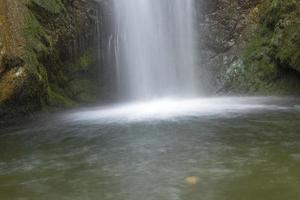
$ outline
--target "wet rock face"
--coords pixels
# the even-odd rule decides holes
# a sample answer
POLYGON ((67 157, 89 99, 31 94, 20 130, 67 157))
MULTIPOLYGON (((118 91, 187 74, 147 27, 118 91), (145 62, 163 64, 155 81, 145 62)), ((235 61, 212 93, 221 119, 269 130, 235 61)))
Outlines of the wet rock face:
POLYGON ((277 94, 298 95, 300 82, 300 70, 299 39, 298 34, 299 30, 299 19, 298 14, 300 9, 299 5, 299 1, 289 0, 216 0, 213 9, 209 9, 199 17, 200 43, 200 61, 210 75, 210 79, 203 77, 204 83, 208 83, 208 87, 211 86, 210 90, 218 93, 273 95, 277 94))
POLYGON ((5 72, 17 67, 21 67, 24 66, 25 63, 24 60, 19 57, 11 55, 6 55, 4 54, 1 59, 1 61, 0 65, 2 66, 0 72, 0 74, 5 73, 5 72))
POLYGON ((227 51, 234 46, 236 42, 249 24, 250 13, 254 7, 258 4, 259 1, 251 0, 216 0, 209 3, 204 2, 203 4, 209 4, 206 6, 204 6, 205 10, 200 17, 200 28, 201 44, 206 48, 214 51, 218 53, 227 51))
POLYGON ((89 103, 95 101, 98 97, 97 89, 98 87, 98 65, 99 61, 98 52, 93 50, 99 48, 98 35, 101 27, 99 22, 101 15, 97 13, 99 4, 92 0, 53 0, 49 1, 29 0, 25 2, 18 0, 0 0, 0 48, 0 120, 6 116, 13 115, 19 113, 28 113, 42 109, 43 106, 57 106, 61 107, 72 106, 81 103, 89 103))
MULTIPOLYGON (((300 9, 300 5, 298 0, 275 0, 265 0, 260 8, 259 22, 256 31, 251 39, 249 40, 244 57, 246 69, 246 81, 250 82, 251 78, 256 84, 254 86, 265 89, 270 87, 269 91, 275 91, 280 94, 299 95, 300 91, 299 84, 300 86, 300 55, 299 51, 300 45, 300 39, 299 35, 300 27, 299 23, 300 19, 299 15, 300 9)), ((251 84, 249 88, 253 90, 254 87, 251 84)))
POLYGON ((3 63, 3 57, 5 54, 5 50, 4 52, 3 46, 1 42, 1 36, 0 38, 0 74, 5 70, 2 63, 3 63))
POLYGON ((203 1, 202 5, 205 9, 199 17, 199 45, 200 43, 199 61, 206 70, 206 74, 211 75, 202 77, 203 82, 209 90, 214 92, 214 93, 222 91, 226 88, 226 73, 232 63, 234 63, 239 57, 242 50, 251 31, 252 26, 256 23, 255 18, 256 7, 260 1, 250 0, 216 0, 212 1, 203 1))
POLYGON ((21 112, 22 109, 11 109, 14 108, 10 105, 13 102, 17 103, 21 108, 24 104, 23 97, 28 96, 31 90, 24 87, 25 83, 28 83, 28 74, 24 67, 25 65, 24 58, 23 60, 22 55, 24 48, 24 39, 21 34, 22 25, 23 8, 22 1, 16 0, 0 0, 0 121, 8 115, 12 113, 17 110, 21 112))

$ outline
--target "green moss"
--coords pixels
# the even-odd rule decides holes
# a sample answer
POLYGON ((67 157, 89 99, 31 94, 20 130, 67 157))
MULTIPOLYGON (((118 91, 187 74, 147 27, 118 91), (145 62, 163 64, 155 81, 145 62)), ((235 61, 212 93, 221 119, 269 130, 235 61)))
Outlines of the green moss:
POLYGON ((52 90, 49 86, 48 91, 49 98, 48 101, 48 105, 58 107, 73 107, 77 105, 74 101, 69 98, 61 93, 62 92, 58 92, 53 89, 52 90))
MULTIPOLYGON (((53 106, 69 106, 74 104, 67 98, 63 94, 62 96, 63 92, 59 92, 50 88, 49 83, 49 76, 50 74, 44 61, 45 58, 51 58, 52 61, 54 59, 56 50, 55 50, 53 37, 49 33, 48 24, 43 24, 43 21, 40 21, 40 17, 37 12, 39 9, 35 8, 34 10, 31 10, 33 4, 41 8, 39 12, 44 12, 44 10, 54 13, 58 13, 62 11, 63 5, 60 0, 31 0, 27 1, 28 11, 25 17, 24 34, 26 41, 26 45, 25 60, 27 64, 31 74, 35 77, 40 84, 39 91, 34 91, 40 94, 43 90, 46 95, 40 95, 39 97, 42 105, 44 102, 53 106)), ((48 21, 53 20, 50 15, 48 21)))
MULTIPOLYGON (((21 32, 22 30, 22 35, 18 35, 16 44, 19 48, 16 51, 16 61, 11 59, 0 58, 1 63, 5 63, 6 68, 0 69, 1 73, 0 88, 4 88, 2 94, 0 91, 0 105, 6 107, 18 107, 18 112, 22 112, 26 113, 43 109, 48 110, 48 106, 55 107, 72 107, 77 105, 77 103, 85 103, 94 102, 97 95, 95 84, 98 80, 95 76, 97 69, 92 65, 95 60, 95 53, 88 48, 94 40, 94 31, 89 29, 92 24, 86 13, 88 4, 86 1, 78 1, 79 6, 74 9, 73 1, 65 0, 22 0, 12 5, 12 10, 21 12, 19 13, 14 13, 11 22, 16 22, 15 26, 8 26, 6 16, 0 16, 0 22, 6 31, 4 36, 21 32), (80 41, 81 49, 74 49, 76 41, 80 41), (15 31, 9 29, 17 27, 15 31), (24 46, 20 43, 25 41, 24 46), (19 28, 19 23, 23 25, 19 28)), ((14 38, 1 36, 0 50, 7 49, 7 38, 14 38)), ((0 6, 0 10, 7 12, 6 3, 0 6)))
POLYGON ((290 16, 292 12, 297 12, 297 0, 265 0, 261 7, 260 16, 260 23, 263 25, 268 27, 269 29, 274 30, 274 29, 279 21, 287 16, 290 16))
POLYGON ((81 70, 87 70, 89 66, 90 66, 92 62, 92 58, 91 54, 85 54, 79 58, 78 69, 81 70))
POLYGON ((69 83, 69 92, 73 93, 72 94, 72 96, 76 97, 76 100, 80 102, 84 102, 91 103, 96 101, 96 97, 95 99, 96 94, 94 94, 90 91, 96 91, 96 89, 95 85, 91 80, 85 79, 75 79, 69 83))
POLYGON ((243 60, 245 65, 243 74, 240 74, 240 78, 234 83, 232 83, 237 90, 244 90, 256 93, 285 93, 285 91, 295 93, 299 93, 299 89, 295 88, 296 83, 300 85, 300 79, 297 75, 290 78, 285 76, 290 76, 294 73, 300 73, 300 14, 300 5, 298 0, 267 0, 261 5, 260 12, 260 19, 256 29, 248 43, 242 55, 243 60), (291 72, 292 69, 293 73, 285 73, 287 71, 291 72))
MULTIPOLYGON (((82 31, 78 24, 83 16, 75 16, 79 13, 72 13, 71 1, 55 0, 25 0, 28 10, 26 17, 24 27, 24 35, 26 42, 25 62, 30 72, 38 82, 39 88, 35 91, 39 96, 37 97, 43 105, 48 105, 52 106, 65 107, 75 106, 77 102, 90 102, 94 101, 96 95, 94 91, 96 91, 95 86, 92 84, 94 80, 93 77, 95 73, 90 73, 92 64, 94 60, 94 55, 90 49, 86 49, 78 55, 78 59, 68 57, 69 46, 76 37, 80 37, 79 31, 82 31), (75 20, 76 17, 80 17, 80 20, 75 20)), ((84 20, 82 23, 86 23, 84 20)))
POLYGON ((50 38, 34 15, 33 14, 29 12, 25 18, 24 35, 26 39, 26 55, 27 63, 29 63, 31 67, 36 67, 40 65, 38 56, 42 55, 46 55, 45 54, 49 53, 49 49, 51 46, 50 38))
POLYGON ((65 9, 63 2, 60 0, 28 0, 27 4, 29 5, 34 4, 35 4, 40 7, 48 11, 48 12, 55 13, 59 13, 65 9))

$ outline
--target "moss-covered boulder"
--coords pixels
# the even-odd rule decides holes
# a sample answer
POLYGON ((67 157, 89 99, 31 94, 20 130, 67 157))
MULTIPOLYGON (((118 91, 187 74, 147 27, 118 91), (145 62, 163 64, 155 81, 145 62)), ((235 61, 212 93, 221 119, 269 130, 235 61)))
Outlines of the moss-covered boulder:
POLYGON ((80 103, 90 103, 94 101, 98 98, 97 88, 98 80, 98 58, 97 51, 91 51, 91 49, 96 49, 98 36, 96 29, 98 29, 97 22, 98 18, 90 14, 91 10, 99 5, 92 0, 85 1, 79 0, 0 0, 0 118, 18 113, 29 113, 49 106, 68 107, 77 105, 80 103))
POLYGON ((237 77, 237 79, 230 78, 229 81, 232 88, 231 89, 237 92, 264 94, 300 94, 300 33, 300 0, 265 0, 259 7, 258 23, 243 52, 241 58, 243 61, 243 70, 235 69, 241 72, 237 77))

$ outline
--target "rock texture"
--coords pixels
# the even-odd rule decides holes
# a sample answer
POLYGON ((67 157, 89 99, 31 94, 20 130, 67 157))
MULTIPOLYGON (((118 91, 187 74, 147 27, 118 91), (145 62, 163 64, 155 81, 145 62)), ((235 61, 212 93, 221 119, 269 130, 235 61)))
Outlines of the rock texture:
POLYGON ((60 107, 73 106, 79 103, 90 103, 95 101, 98 97, 98 66, 101 60, 98 53, 95 49, 100 45, 99 34, 102 25, 98 11, 100 4, 93 1, 79 0, 0 0, 0 114, 0 118, 4 118, 19 113, 30 113, 51 106, 60 107))
MULTIPOLYGON (((207 5, 202 13, 198 18, 200 34, 199 35, 200 46, 199 59, 200 65, 206 70, 205 77, 201 77, 201 78, 208 89, 216 93, 222 92, 226 93, 230 91, 227 84, 227 73, 233 63, 238 63, 242 52, 249 38, 250 34, 257 22, 258 8, 260 1, 250 0, 214 0, 207 5), (207 74, 211 74, 208 77, 207 74)), ((206 0, 202 4, 206 5, 206 0)))
POLYGON ((207 73, 211 75, 202 77, 210 91, 223 94, 242 94, 250 95, 254 94, 265 95, 298 95, 300 92, 299 88, 300 82, 298 67, 298 58, 299 46, 297 33, 299 20, 297 16, 299 12, 299 0, 214 0, 216 1, 210 2, 203 15, 199 16, 200 38, 201 51, 199 54, 201 64, 207 71, 207 73))
POLYGON ((237 91, 243 91, 249 93, 267 94, 298 95, 300 94, 300 72, 299 74, 300 55, 299 51, 300 47, 300 41, 299 32, 300 28, 299 24, 300 20, 299 16, 300 8, 299 6, 300 0, 265 0, 260 4, 259 11, 258 22, 256 28, 247 44, 242 58, 244 64, 242 73, 238 73, 237 78, 232 88, 237 91))

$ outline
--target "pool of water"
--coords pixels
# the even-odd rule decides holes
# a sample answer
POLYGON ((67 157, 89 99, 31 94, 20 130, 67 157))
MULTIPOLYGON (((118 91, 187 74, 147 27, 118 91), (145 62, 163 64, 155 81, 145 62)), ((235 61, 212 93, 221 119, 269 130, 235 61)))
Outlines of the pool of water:
POLYGON ((300 100, 293 98, 256 98, 223 98, 207 99, 154 101, 149 103, 140 103, 83 109, 42 117, 34 121, 8 127, 3 127, 0 131, 0 200, 52 200, 56 199, 69 200, 213 200, 295 200, 300 198, 300 100))

